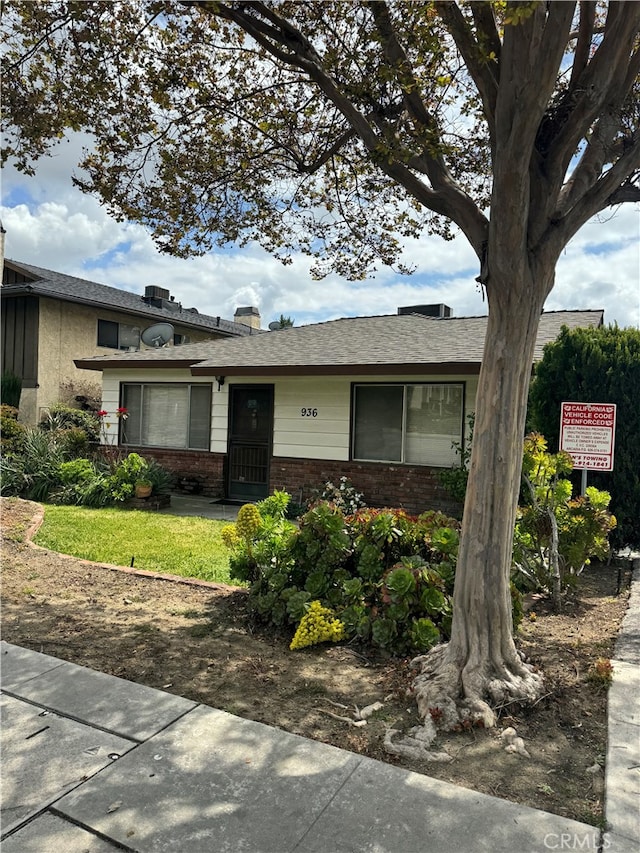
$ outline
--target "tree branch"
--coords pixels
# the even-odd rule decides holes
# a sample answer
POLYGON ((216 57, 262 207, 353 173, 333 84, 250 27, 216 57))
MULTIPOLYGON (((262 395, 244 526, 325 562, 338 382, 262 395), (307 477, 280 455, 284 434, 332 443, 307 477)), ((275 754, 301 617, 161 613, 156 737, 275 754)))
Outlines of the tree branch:
POLYGON ((591 48, 591 40, 593 35, 594 29, 596 10, 596 3, 591 0, 581 0, 580 5, 580 16, 577 37, 577 41, 571 75, 569 85, 569 89, 574 89, 577 80, 587 66, 591 48))
MULTIPOLYGON (((505 256, 522 250, 519 242, 508 242, 525 232, 529 240, 537 237, 537 232, 546 230, 548 219, 546 208, 550 194, 554 192, 542 171, 539 158, 535 156, 535 145, 540 126, 557 83, 558 72, 561 66, 572 21, 574 3, 553 2, 548 4, 537 3, 525 18, 505 26, 500 66, 500 82, 496 104, 496 147, 493 159, 493 193, 492 208, 519 228, 497 228, 494 238, 501 247, 505 256)), ((506 8, 515 12, 519 4, 509 2, 506 8)), ((556 195, 562 183, 555 190, 556 195)))
POLYGON ((551 183, 558 183, 563 180, 577 147, 607 103, 611 112, 621 105, 634 79, 628 72, 629 59, 640 24, 640 3, 622 2, 610 4, 603 40, 589 63, 575 81, 574 87, 566 93, 554 113, 541 126, 537 142, 538 150, 547 155, 545 172, 551 183), (611 7, 619 7, 615 12, 611 7))
POLYGON ((418 83, 405 51, 400 44, 395 34, 386 2, 377 1, 368 3, 387 59, 396 76, 407 111, 418 127, 418 136, 424 139, 421 155, 427 166, 427 170, 432 186, 437 190, 444 188, 451 182, 451 177, 438 146, 441 146, 441 132, 435 117, 427 110, 419 91, 418 83))
POLYGON ((490 4, 483 2, 472 3, 471 8, 480 37, 476 40, 457 3, 451 0, 444 2, 435 2, 435 8, 455 42, 473 79, 482 100, 485 116, 488 123, 492 150, 495 142, 495 111, 499 77, 499 59, 501 52, 501 46, 490 4), (484 56, 479 43, 481 34, 487 42, 487 52, 484 56), (489 59, 490 52, 495 53, 495 58, 489 59))
POLYGON ((561 251, 578 230, 592 217, 609 206, 628 201, 634 202, 640 200, 640 186, 627 176, 636 174, 640 169, 640 129, 635 132, 633 140, 627 150, 605 174, 589 188, 564 216, 561 220, 552 222, 542 240, 548 239, 561 251))
POLYGON ((434 176, 438 182, 437 188, 429 187, 395 156, 385 157, 380 145, 385 141, 367 118, 341 91, 329 73, 324 69, 321 58, 307 39, 289 22, 280 17, 274 9, 257 2, 234 7, 209 0, 181 0, 185 6, 195 6, 209 14, 231 21, 249 35, 270 54, 289 66, 300 68, 328 99, 342 114, 369 151, 378 168, 400 185, 423 206, 455 222, 467 236, 477 255, 481 259, 488 226, 487 220, 470 197, 449 177, 447 172, 434 169, 432 159, 428 161, 427 171, 430 181, 434 176), (269 22, 257 18, 262 13, 269 22))
POLYGON ((510 171, 518 170, 526 176, 536 134, 557 82, 557 76, 565 51, 573 15, 573 3, 552 2, 547 5, 547 12, 544 4, 537 4, 530 16, 516 24, 506 25, 501 58, 500 83, 496 114, 497 143, 501 146, 503 156, 515 158, 510 171))
POLYGON ((640 47, 632 56, 626 72, 624 84, 616 89, 614 101, 607 112, 600 116, 591 134, 585 151, 559 196, 557 207, 552 218, 557 219, 564 215, 599 177, 605 165, 624 152, 626 147, 630 145, 630 139, 620 138, 621 130, 620 112, 622 105, 632 88, 640 70, 640 47))
POLYGON ((640 202, 640 186, 629 181, 620 186, 607 200, 607 207, 629 202, 640 202))

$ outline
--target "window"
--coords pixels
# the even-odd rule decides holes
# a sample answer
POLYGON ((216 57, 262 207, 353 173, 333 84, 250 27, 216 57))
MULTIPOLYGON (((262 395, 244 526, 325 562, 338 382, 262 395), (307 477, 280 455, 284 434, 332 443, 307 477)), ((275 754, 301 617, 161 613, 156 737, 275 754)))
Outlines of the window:
POLYGON ((127 384, 122 385, 122 405, 128 409, 128 418, 121 422, 121 443, 149 446, 208 450, 210 445, 210 430, 212 385, 208 384, 155 383, 143 384, 127 384))
POLYGON ((394 462, 448 467, 458 461, 458 455, 452 447, 452 442, 462 442, 464 385, 451 383, 425 383, 421 384, 366 384, 354 386, 353 403, 353 436, 352 455, 355 460, 394 462))
POLYGON ((130 326, 112 321, 98 319, 97 342, 98 346, 124 350, 139 350, 140 346, 140 329, 137 327, 130 326))

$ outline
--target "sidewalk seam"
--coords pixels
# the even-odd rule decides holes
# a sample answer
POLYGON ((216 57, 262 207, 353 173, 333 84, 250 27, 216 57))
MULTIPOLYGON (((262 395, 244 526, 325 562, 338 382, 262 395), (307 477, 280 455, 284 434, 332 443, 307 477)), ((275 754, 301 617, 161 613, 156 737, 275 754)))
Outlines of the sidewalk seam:
POLYGON ((360 768, 365 759, 365 756, 358 756, 359 759, 350 773, 348 773, 342 782, 313 821, 307 828, 292 848, 289 853, 294 853, 301 850, 301 845, 318 822, 334 801, 337 796, 360 768))

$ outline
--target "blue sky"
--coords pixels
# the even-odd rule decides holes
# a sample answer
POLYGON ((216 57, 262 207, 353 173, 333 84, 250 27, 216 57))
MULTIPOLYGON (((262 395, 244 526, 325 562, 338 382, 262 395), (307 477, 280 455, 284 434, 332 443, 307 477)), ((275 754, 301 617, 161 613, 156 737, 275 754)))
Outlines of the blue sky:
MULTIPOLYGON (((1 217, 6 233, 6 257, 89 279, 142 294, 148 284, 163 286, 185 306, 198 308, 200 312, 232 319, 236 306, 254 305, 260 310, 263 328, 282 314, 292 317, 297 325, 345 316, 396 313, 398 306, 445 302, 457 317, 487 313, 475 279, 478 272, 476 258, 462 235, 450 243, 433 236, 406 243, 404 262, 417 268, 413 276, 405 277, 383 268, 371 281, 351 283, 333 274, 318 283, 309 276, 310 261, 301 255, 286 268, 256 245, 240 249, 230 248, 189 260, 171 258, 157 252, 149 235, 138 225, 116 222, 96 200, 79 192, 70 181, 79 155, 79 146, 73 142, 60 145, 53 156, 40 161, 35 177, 24 177, 8 166, 3 172, 1 217)), ((547 310, 604 308, 606 323, 640 327, 640 206, 630 204, 605 212, 585 226, 567 246, 557 266, 556 285, 545 306, 547 310)))

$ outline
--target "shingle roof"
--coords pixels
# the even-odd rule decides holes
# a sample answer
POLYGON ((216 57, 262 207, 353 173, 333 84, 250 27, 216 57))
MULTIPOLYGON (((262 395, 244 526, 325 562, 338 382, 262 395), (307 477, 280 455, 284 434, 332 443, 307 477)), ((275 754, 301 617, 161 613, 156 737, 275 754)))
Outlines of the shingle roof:
MULTIPOLYGON (((241 340, 211 341, 174 348, 164 348, 75 361, 77 366, 90 369, 148 367, 191 366, 193 374, 227 375, 336 374, 354 372, 425 372, 477 370, 482 359, 488 317, 432 318, 417 314, 347 318, 280 330, 241 340)), ((603 310, 547 312, 541 316, 535 352, 535 361, 540 359, 545 344, 556 339, 563 325, 570 328, 601 325, 603 310)))
POLYGON ((19 295, 27 293, 55 298, 129 313, 148 318, 149 323, 154 323, 159 321, 170 322, 202 331, 213 331, 225 336, 246 336, 252 333, 250 326, 199 313, 194 310, 182 309, 177 302, 175 310, 161 308, 147 304, 140 295, 124 290, 16 261, 6 259, 5 263, 25 272, 30 276, 35 276, 33 282, 2 285, 2 296, 19 295))

